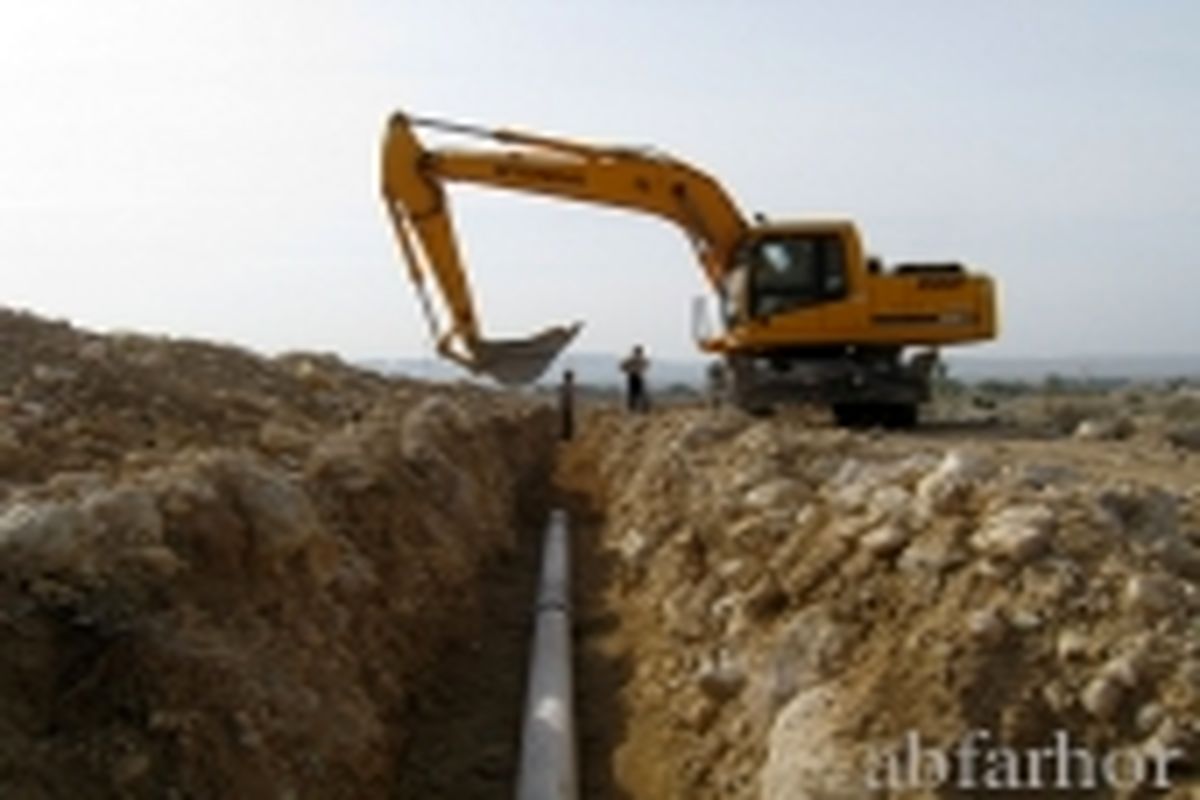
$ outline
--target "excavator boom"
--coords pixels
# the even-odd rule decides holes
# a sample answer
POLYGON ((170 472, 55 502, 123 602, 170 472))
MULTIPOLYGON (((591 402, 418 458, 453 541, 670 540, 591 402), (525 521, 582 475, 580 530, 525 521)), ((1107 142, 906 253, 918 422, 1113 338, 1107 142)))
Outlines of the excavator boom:
POLYGON ((665 218, 685 230, 710 281, 718 287, 734 250, 749 228, 735 205, 715 180, 697 169, 662 155, 628 148, 603 147, 504 129, 492 129, 397 114, 390 120, 383 153, 383 193, 411 277, 421 295, 426 316, 441 354, 477 372, 489 375, 507 384, 535 380, 579 331, 579 324, 553 327, 527 339, 489 340, 482 335, 468 279, 456 244, 444 183, 465 182, 635 210, 665 218), (417 126, 490 141, 499 147, 488 149, 426 149, 414 133, 417 126), (424 286, 428 274, 435 279, 450 316, 450 330, 442 332, 424 286))

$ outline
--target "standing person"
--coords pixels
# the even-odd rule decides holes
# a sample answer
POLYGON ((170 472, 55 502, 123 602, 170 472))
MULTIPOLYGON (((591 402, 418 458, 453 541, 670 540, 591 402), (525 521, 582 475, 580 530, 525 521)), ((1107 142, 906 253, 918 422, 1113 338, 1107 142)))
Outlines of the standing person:
POLYGON ((729 390, 727 366, 718 359, 710 363, 706 371, 708 395, 708 403, 711 408, 720 408, 727 399, 729 390))
POLYGON ((573 370, 568 369, 564 371, 559 389, 560 431, 560 438, 564 441, 570 441, 573 437, 575 426, 575 382, 573 370))
POLYGON ((649 362, 641 345, 635 345, 630 355, 620 363, 620 367, 626 376, 626 406, 628 411, 645 413, 649 410, 649 402, 645 379, 645 374, 649 367, 649 362))

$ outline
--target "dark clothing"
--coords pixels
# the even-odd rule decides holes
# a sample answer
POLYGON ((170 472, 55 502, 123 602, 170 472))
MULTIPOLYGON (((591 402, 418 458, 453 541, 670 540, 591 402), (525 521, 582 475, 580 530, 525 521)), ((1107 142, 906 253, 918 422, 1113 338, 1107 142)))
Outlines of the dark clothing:
POLYGON ((559 388, 560 438, 564 441, 572 440, 575 430, 575 383, 573 370, 566 370, 559 388))
POLYGON ((573 438, 575 427, 575 421, 573 387, 569 385, 563 385, 560 389, 559 405, 560 415, 560 438, 564 441, 568 441, 573 438))
POLYGON ((627 372, 627 383, 626 400, 627 410, 633 412, 645 412, 649 410, 649 404, 644 375, 639 372, 627 372))
POLYGON ((649 402, 645 379, 645 373, 649 367, 649 362, 640 346, 634 348, 630 355, 620 363, 620 368, 627 376, 626 391, 626 406, 628 411, 643 413, 649 411, 649 402))

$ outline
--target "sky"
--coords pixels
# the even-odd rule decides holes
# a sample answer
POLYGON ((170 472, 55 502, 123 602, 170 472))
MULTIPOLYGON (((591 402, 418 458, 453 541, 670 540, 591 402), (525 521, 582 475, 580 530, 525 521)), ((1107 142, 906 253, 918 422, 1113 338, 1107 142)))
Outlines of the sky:
MULTIPOLYGON (((1000 287, 1002 336, 979 355, 1016 356, 1195 352, 1200 338, 1200 46, 1200 4, 1185 0, 819 0, 592 0, 321 2, 314 0, 41 0, 0 5, 0 303, 102 330, 133 330, 217 339, 273 353, 296 349, 338 352, 348 358, 424 356, 431 345, 379 197, 379 145, 393 109, 609 143, 653 145, 715 174, 742 207, 775 218, 850 217, 884 260, 957 260, 992 274, 1000 287)), ((692 356, 691 305, 707 288, 683 235, 666 223, 634 214, 475 188, 455 188, 455 218, 487 334, 523 335, 561 321, 585 322, 576 350, 618 352, 637 341, 662 357, 692 356)))

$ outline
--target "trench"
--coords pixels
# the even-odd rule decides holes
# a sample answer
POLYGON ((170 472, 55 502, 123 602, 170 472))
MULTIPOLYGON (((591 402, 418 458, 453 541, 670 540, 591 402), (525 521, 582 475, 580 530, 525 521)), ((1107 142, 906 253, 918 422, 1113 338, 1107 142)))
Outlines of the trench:
POLYGON ((462 611, 469 621, 439 654, 430 673, 414 693, 405 724, 411 731, 410 743, 398 766, 395 798, 441 797, 471 799, 510 797, 518 751, 516 735, 519 726, 531 622, 529 613, 537 567, 537 527, 523 524, 514 550, 500 555, 485 566, 479 578, 478 599, 462 611))
POLYGON ((535 491, 521 511, 515 547, 496 556, 480 570, 474 598, 463 603, 459 615, 464 623, 436 657, 432 668, 415 689, 403 723, 411 734, 397 766, 393 798, 511 799, 516 785, 525 697, 543 533, 550 508, 562 508, 569 516, 572 553, 573 658, 580 797, 592 800, 633 800, 620 785, 614 766, 614 753, 625 737, 628 717, 619 695, 632 670, 627 655, 613 645, 621 620, 604 592, 612 580, 612 557, 601 545, 600 534, 604 519, 597 491, 588 474, 566 474, 556 468, 541 491, 535 491))

